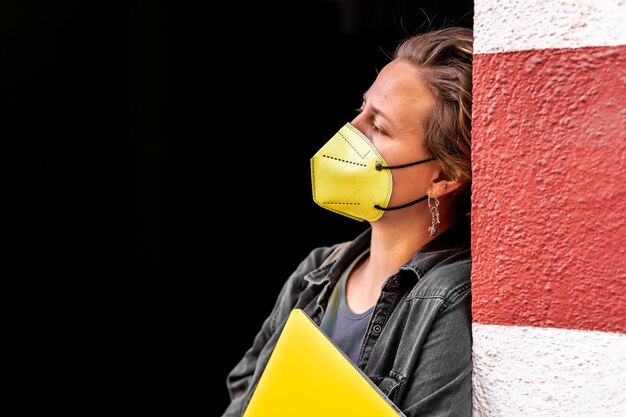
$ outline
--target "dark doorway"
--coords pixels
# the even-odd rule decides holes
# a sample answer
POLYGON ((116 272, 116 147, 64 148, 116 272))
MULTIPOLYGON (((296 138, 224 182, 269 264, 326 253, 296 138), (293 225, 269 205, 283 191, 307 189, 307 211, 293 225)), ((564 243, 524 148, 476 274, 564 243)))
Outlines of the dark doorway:
POLYGON ((472 1, 404 1, 336 0, 260 2, 68 1, 51 2, 3 2, 3 107, 4 207, 2 311, 6 326, 8 396, 27 407, 43 407, 46 415, 108 415, 119 410, 162 415, 190 411, 218 416, 228 402, 224 384, 226 374, 248 347, 271 306, 280 286, 311 248, 351 238, 365 226, 320 209, 311 200, 309 158, 344 122, 351 120, 364 92, 400 38, 443 25, 473 26, 472 1))

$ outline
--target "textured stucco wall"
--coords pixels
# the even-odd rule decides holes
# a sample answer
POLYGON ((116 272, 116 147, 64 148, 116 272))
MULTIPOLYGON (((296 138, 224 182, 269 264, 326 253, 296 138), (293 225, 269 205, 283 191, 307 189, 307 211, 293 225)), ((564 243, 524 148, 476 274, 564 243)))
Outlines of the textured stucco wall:
POLYGON ((529 326, 505 326, 476 324, 474 330, 476 350, 482 354, 475 356, 474 371, 477 375, 473 389, 475 416, 533 416, 550 417, 554 416, 615 417, 626 415, 626 397, 623 392, 626 385, 626 362, 623 355, 626 350, 626 337, 617 333, 570 330, 529 326))
POLYGON ((626 173, 626 4, 625 0, 532 0, 528 2, 481 0, 475 2, 474 106, 473 111, 473 238, 474 414, 478 416, 626 416, 626 213, 626 189, 622 184, 626 173))
POLYGON ((592 46, 626 45, 626 33, 624 29, 626 13, 624 0, 526 0, 522 1, 504 0, 476 0, 474 25, 475 35, 475 52, 480 53, 487 53, 556 48, 571 48, 592 46))
POLYGON ((626 47, 599 47, 594 48, 559 49, 480 55, 475 56, 474 129, 475 219, 476 271, 475 291, 490 297, 475 297, 475 315, 478 322, 485 323, 549 326, 626 332, 626 302, 620 302, 626 276, 626 212, 624 208, 624 188, 626 144, 626 47))

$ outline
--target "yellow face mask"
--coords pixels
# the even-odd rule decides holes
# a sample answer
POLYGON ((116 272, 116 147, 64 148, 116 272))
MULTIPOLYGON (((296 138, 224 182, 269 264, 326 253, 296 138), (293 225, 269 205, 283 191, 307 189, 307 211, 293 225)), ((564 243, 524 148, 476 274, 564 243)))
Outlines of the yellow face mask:
POLYGON ((313 199, 320 206, 337 213, 359 221, 375 221, 381 218, 385 211, 404 208, 424 200, 429 196, 424 196, 409 203, 393 207, 387 207, 392 193, 392 180, 391 169, 407 167, 434 160, 431 158, 406 164, 394 166, 389 166, 369 139, 351 124, 347 122, 311 159, 310 164, 311 168, 313 199))

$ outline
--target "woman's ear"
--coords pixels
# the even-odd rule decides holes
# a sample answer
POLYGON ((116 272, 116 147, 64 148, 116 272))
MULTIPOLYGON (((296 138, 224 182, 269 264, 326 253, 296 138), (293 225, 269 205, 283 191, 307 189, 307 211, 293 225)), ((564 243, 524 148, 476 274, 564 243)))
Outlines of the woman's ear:
POLYGON ((449 180, 439 179, 434 181, 428 191, 428 195, 439 198, 443 197, 458 190, 462 185, 462 183, 454 180, 449 180))

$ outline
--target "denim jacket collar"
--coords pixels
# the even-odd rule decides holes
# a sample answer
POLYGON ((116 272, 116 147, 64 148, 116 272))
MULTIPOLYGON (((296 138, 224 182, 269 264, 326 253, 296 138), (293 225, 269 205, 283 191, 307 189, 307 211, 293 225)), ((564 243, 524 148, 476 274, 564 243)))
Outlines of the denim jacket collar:
MULTIPOLYGON (((398 274, 398 279, 403 280, 409 277, 414 277, 417 283, 424 274, 443 259, 448 257, 456 252, 467 249, 469 242, 464 238, 469 238, 469 219, 463 219, 439 235, 427 244, 403 265, 399 269, 399 271, 406 271, 410 274, 398 274)), ((343 271, 357 256, 370 247, 371 228, 368 228, 353 240, 339 257, 334 261, 320 268, 313 270, 303 278, 313 285, 328 285, 328 288, 333 288, 343 271)), ((320 301, 325 300, 326 290, 320 296, 320 301)), ((390 284, 389 280, 386 285, 390 284)))

